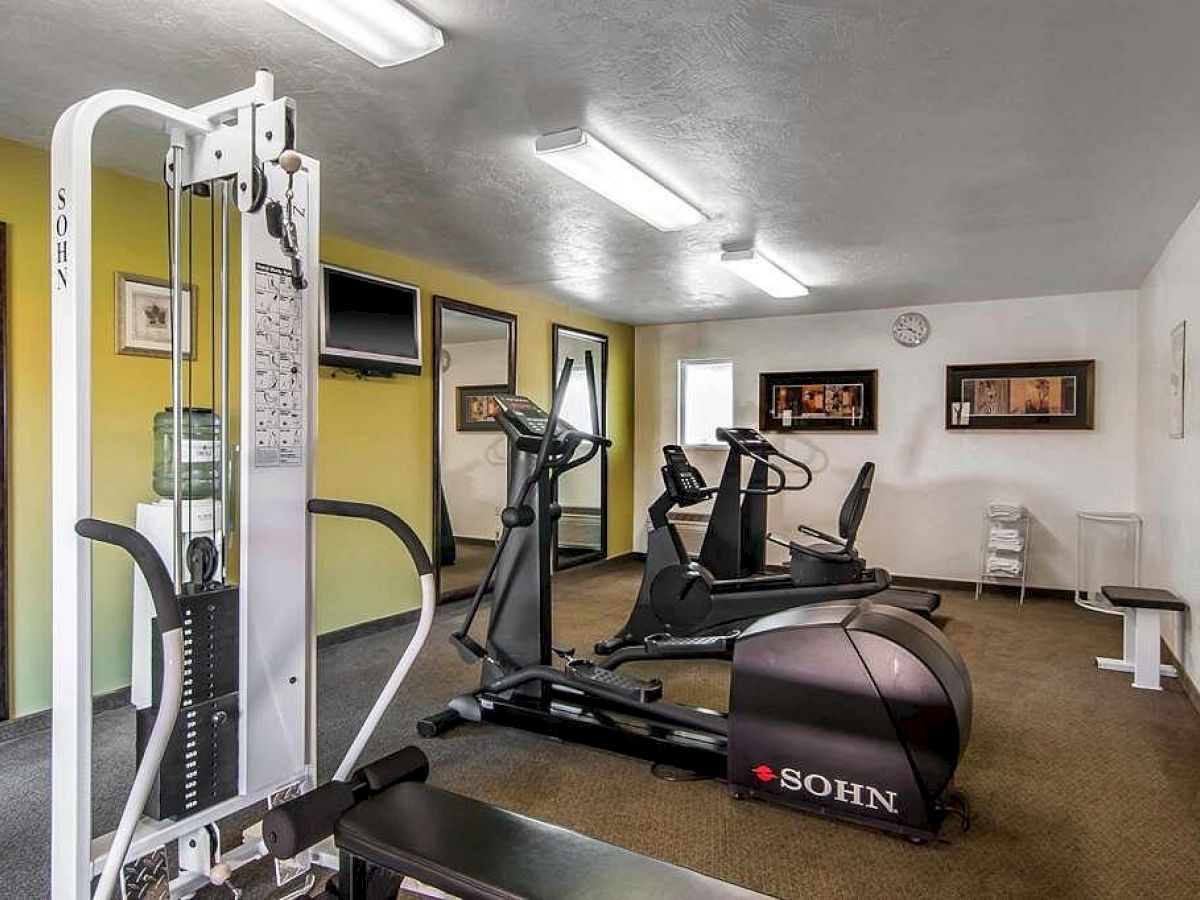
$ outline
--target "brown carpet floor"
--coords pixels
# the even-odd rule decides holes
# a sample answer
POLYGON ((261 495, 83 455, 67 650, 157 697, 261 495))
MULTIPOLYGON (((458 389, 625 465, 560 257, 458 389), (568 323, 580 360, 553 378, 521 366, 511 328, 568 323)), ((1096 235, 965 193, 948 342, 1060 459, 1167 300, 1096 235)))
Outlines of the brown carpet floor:
POLYGON ((444 594, 476 587, 494 551, 494 545, 472 540, 468 541, 458 538, 456 542, 456 563, 452 566, 443 566, 441 570, 441 589, 444 594))
MULTIPOLYGON (((971 802, 973 822, 968 834, 947 821, 942 844, 920 848, 888 835, 759 803, 733 801, 720 782, 667 783, 652 777, 647 763, 494 726, 465 726, 438 740, 421 742, 434 760, 432 782, 779 897, 1200 897, 1200 719, 1177 683, 1169 680, 1163 693, 1135 691, 1122 674, 1097 671, 1091 657, 1120 652, 1120 621, 1059 600, 1031 599, 1021 608, 1009 597, 947 592, 941 623, 969 664, 976 693, 972 741, 958 771, 957 786, 971 802)), ((556 583, 555 640, 586 648, 622 623, 639 578, 638 565, 589 566, 561 574, 556 583)), ((454 619, 444 617, 403 693, 396 731, 411 734, 414 719, 439 707, 441 699, 473 686, 476 675, 444 640, 454 619)), ((668 698, 722 707, 728 673, 725 663, 648 666, 666 680, 668 698)))

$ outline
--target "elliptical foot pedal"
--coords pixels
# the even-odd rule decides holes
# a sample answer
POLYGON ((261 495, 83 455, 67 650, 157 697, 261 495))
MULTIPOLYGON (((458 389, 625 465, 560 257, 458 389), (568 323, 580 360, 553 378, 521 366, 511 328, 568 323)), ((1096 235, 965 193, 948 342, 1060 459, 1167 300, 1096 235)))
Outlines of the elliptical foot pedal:
POLYGON ((687 656, 696 656, 709 657, 723 655, 732 655, 738 634, 734 633, 708 636, 676 637, 665 634, 650 635, 643 641, 647 653, 656 657, 687 656))
POLYGON ((644 680, 628 676, 603 668, 590 660, 578 659, 568 663, 565 670, 567 675, 577 681, 588 683, 607 690, 622 694, 638 702, 647 703, 657 701, 662 697, 663 685, 660 679, 644 680))

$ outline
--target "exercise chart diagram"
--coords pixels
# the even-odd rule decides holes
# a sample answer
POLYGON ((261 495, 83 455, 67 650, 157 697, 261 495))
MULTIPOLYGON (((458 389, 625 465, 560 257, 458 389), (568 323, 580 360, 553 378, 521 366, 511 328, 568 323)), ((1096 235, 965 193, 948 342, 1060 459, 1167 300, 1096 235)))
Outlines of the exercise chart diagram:
POLYGON ((281 268, 260 263, 256 266, 254 295, 255 307, 255 380, 254 403, 255 439, 254 462, 257 467, 300 466, 304 460, 303 383, 303 319, 300 292, 292 284, 289 273, 281 268))

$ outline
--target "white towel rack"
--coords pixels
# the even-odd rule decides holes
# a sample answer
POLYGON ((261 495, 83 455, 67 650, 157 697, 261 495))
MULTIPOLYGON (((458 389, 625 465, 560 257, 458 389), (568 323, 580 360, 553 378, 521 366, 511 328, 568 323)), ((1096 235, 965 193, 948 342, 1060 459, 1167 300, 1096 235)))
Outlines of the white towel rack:
POLYGON ((1019 604, 1023 604, 1027 580, 1030 538, 1030 518, 1027 510, 1020 505, 992 503, 985 508, 983 516, 984 525, 981 545, 979 573, 976 584, 975 599, 979 599, 986 584, 1007 585, 1019 585, 1019 604))

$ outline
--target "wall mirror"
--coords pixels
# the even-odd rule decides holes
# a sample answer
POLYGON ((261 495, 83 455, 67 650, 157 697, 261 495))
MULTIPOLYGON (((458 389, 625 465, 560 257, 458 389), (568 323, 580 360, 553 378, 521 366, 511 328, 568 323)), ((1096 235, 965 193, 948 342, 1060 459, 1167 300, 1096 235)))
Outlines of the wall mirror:
MULTIPOLYGON (((556 531, 555 564, 557 570, 604 558, 607 554, 607 453, 602 449, 590 462, 566 473, 559 482, 558 500, 563 512, 556 531)), ((567 358, 574 361, 562 412, 564 419, 582 430, 606 433, 607 336, 554 324, 553 329, 551 383, 555 383, 567 358), (592 421, 585 361, 588 352, 593 358, 600 422, 592 421)))
POLYGON ((500 526, 498 517, 506 502, 507 448, 506 438, 493 419, 495 394, 516 391, 516 318, 510 314, 436 295, 434 326, 434 509, 435 559, 441 600, 456 599, 473 594, 493 551, 500 526))
POLYGON ((9 577, 8 552, 9 490, 7 445, 8 423, 7 385, 8 377, 7 329, 8 317, 8 297, 7 288, 8 276, 6 223, 0 222, 0 722, 10 716, 9 699, 10 690, 8 669, 9 655, 8 625, 9 621, 9 577))

